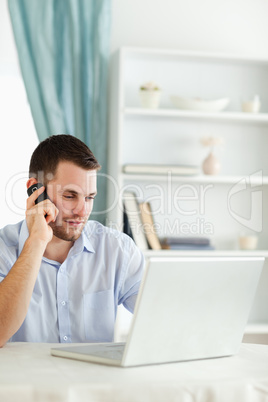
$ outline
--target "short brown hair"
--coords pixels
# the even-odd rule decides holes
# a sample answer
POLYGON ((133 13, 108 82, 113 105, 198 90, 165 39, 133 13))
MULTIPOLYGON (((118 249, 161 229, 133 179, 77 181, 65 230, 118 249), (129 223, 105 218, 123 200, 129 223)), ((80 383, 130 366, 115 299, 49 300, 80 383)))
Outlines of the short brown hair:
POLYGON ((31 158, 29 168, 29 177, 34 177, 38 179, 38 181, 41 175, 43 184, 47 183, 49 175, 55 175, 58 165, 60 161, 69 161, 86 170, 99 170, 101 167, 94 155, 87 145, 77 138, 71 135, 60 134, 58 135, 52 135, 40 143, 34 151, 31 158))

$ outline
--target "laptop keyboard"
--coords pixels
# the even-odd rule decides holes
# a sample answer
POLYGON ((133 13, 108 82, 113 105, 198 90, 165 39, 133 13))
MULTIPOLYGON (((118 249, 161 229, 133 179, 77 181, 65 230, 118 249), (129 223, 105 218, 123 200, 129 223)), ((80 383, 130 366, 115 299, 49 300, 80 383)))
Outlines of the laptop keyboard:
MULTIPOLYGON (((121 360, 122 358, 125 346, 125 342, 121 344, 93 345, 91 345, 89 349, 87 346, 87 354, 98 356, 115 360, 121 360)), ((81 353, 83 353, 82 350, 81 353)))

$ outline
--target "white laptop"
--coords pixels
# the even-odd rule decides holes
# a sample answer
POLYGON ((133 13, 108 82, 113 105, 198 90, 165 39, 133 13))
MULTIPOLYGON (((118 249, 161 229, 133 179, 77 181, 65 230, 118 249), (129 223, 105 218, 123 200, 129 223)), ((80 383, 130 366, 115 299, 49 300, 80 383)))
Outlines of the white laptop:
POLYGON ((183 257, 181 258, 152 258, 148 260, 135 308, 132 324, 126 343, 95 343, 72 346, 52 348, 51 355, 56 356, 125 367, 212 358, 232 355, 238 352, 251 309, 264 262, 264 258, 260 257, 227 258, 219 257, 183 257))

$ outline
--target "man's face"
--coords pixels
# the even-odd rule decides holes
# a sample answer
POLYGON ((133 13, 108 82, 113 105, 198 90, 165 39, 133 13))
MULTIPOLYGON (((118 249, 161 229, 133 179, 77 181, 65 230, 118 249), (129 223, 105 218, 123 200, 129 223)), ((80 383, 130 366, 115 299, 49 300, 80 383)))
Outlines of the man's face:
POLYGON ((47 183, 47 192, 50 199, 56 206, 59 211, 56 221, 49 224, 53 230, 54 236, 67 241, 74 241, 78 239, 89 217, 93 207, 93 200, 97 193, 96 186, 96 170, 86 170, 70 162, 61 161, 58 165, 54 178, 47 183))

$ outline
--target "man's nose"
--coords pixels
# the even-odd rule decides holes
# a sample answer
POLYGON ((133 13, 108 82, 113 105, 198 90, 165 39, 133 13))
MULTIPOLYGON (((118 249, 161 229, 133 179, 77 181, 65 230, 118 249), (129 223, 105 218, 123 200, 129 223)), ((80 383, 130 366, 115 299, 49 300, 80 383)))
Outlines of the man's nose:
POLYGON ((87 214, 87 205, 85 199, 82 198, 77 201, 77 202, 74 209, 73 208, 73 212, 75 215, 84 216, 87 214))

